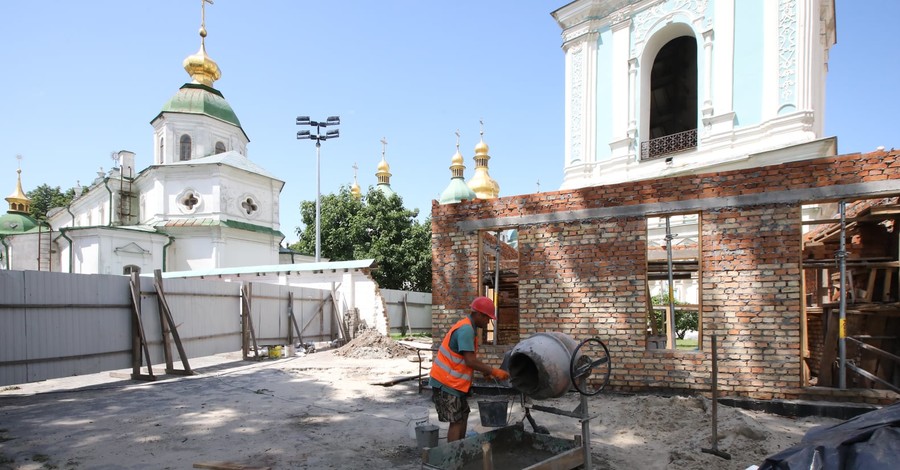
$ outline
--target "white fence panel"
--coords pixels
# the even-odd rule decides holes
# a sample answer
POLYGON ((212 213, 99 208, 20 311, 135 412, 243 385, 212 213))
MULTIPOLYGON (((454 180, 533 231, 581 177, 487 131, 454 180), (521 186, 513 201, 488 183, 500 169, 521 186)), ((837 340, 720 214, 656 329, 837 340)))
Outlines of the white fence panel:
POLYGON ((23 272, 17 271, 0 270, 0 385, 27 382, 27 365, 23 362, 27 359, 26 342, 28 338, 26 334, 26 311, 24 307, 25 289, 25 280, 23 272))
MULTIPOLYGON (((240 283, 235 283, 194 279, 164 279, 162 285, 164 294, 186 354, 190 358, 241 350, 240 283)), ((150 349, 150 353, 154 364, 164 362, 158 300, 152 278, 141 277, 142 306, 142 322, 150 349)), ((181 361, 177 349, 173 342, 172 353, 175 361, 181 361)))
POLYGON ((385 289, 380 290, 387 306, 390 333, 400 333, 405 326, 407 333, 431 333, 432 327, 432 316, 431 307, 432 297, 430 293, 385 289), (404 298, 406 311, 404 313, 404 298))
POLYGON ((0 383, 13 383, 36 381, 65 376, 78 375, 126 367, 130 364, 130 308, 126 278, 121 276, 95 275, 74 275, 32 271, 5 271, 3 282, 3 316, 0 320, 0 330, 13 331, 15 336, 8 339, 15 345, 8 356, 5 352, 0 358, 0 383), (8 308, 15 301, 19 306, 8 308), (9 286, 18 291, 10 293, 9 286))

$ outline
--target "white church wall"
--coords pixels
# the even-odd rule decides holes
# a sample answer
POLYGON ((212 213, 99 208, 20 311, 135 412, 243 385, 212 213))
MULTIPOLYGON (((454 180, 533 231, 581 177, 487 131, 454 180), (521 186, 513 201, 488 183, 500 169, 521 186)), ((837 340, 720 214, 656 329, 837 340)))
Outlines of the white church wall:
POLYGON ((671 0, 659 2, 632 2, 613 12, 602 0, 576 0, 553 13, 563 30, 563 48, 565 56, 565 149, 563 189, 636 180, 718 169, 720 164, 734 170, 766 164, 755 156, 762 154, 791 161, 823 155, 816 152, 830 145, 801 146, 822 139, 827 51, 834 41, 833 0, 785 0, 734 4, 730 1, 686 2, 671 0), (650 74, 659 48, 680 35, 696 39, 697 78, 697 146, 665 158, 641 160, 640 143, 649 140, 650 99, 650 74), (797 152, 772 152, 790 146, 797 152))
POLYGON ((179 145, 181 136, 185 134, 190 135, 192 142, 191 158, 194 159, 215 154, 215 142, 222 141, 225 145, 227 151, 236 151, 246 156, 249 141, 240 129, 230 124, 209 117, 198 122, 197 115, 174 113, 166 113, 162 118, 154 121, 154 164, 161 164, 174 163, 180 161, 179 145), (160 145, 161 138, 163 146, 160 145))

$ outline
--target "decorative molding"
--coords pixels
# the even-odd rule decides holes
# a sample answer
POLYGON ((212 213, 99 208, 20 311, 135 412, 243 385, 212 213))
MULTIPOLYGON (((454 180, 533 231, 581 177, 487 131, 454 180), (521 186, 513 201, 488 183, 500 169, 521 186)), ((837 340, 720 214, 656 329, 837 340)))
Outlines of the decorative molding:
POLYGON ((779 110, 787 105, 796 105, 797 55, 797 9, 796 0, 780 0, 778 18, 778 58, 779 88, 779 110))
POLYGON ((180 212, 187 214, 192 214, 196 212, 202 203, 202 199, 200 193, 191 188, 185 188, 177 197, 177 206, 180 212))
POLYGON ((647 7, 633 16, 634 24, 634 29, 631 55, 636 57, 637 53, 638 45, 647 42, 648 35, 655 25, 667 18, 670 19, 679 13, 685 14, 689 19, 690 23, 694 24, 703 19, 707 10, 707 5, 709 0, 672 0, 664 1, 660 0, 651 4, 647 7))
POLYGON ((578 45, 576 49, 571 52, 572 62, 572 75, 570 105, 571 113, 571 125, 570 130, 571 134, 570 149, 571 151, 570 164, 578 162, 582 160, 582 151, 583 131, 582 127, 583 113, 584 83, 584 76, 583 76, 585 56, 585 49, 583 43, 578 45))

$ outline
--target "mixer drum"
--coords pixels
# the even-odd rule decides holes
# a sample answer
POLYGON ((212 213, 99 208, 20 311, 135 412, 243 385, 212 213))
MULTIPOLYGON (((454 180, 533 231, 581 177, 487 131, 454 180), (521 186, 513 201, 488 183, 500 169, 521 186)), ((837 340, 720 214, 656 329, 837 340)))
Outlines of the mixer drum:
POLYGON ((563 333, 553 332, 545 332, 536 334, 516 344, 509 353, 508 363, 511 385, 520 392, 534 399, 543 399, 560 397, 568 391, 571 384, 570 369, 570 363, 573 354, 578 346, 578 342, 563 333))

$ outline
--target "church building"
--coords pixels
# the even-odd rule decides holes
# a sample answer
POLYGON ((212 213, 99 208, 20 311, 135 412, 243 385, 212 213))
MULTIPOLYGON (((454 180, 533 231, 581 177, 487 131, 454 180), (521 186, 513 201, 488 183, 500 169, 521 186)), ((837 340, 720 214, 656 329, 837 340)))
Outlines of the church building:
MULTIPOLYGON (((284 237, 279 227, 279 199, 284 182, 247 158, 248 139, 236 114, 214 83, 222 75, 218 65, 205 53, 206 32, 204 19, 200 29, 200 50, 184 59, 184 67, 192 80, 181 87, 152 120, 154 147, 153 163, 141 171, 136 170, 134 153, 122 150, 116 154, 117 166, 107 173, 101 172, 87 188, 76 187, 76 197, 69 206, 49 210, 44 231, 36 224, 24 232, 21 227, 0 232, 3 250, 0 266, 7 269, 48 270, 75 273, 128 274, 132 272, 183 271, 257 265, 278 265, 280 244, 284 237)), ((28 203, 20 182, 6 218, 22 215, 21 208, 28 203)))

